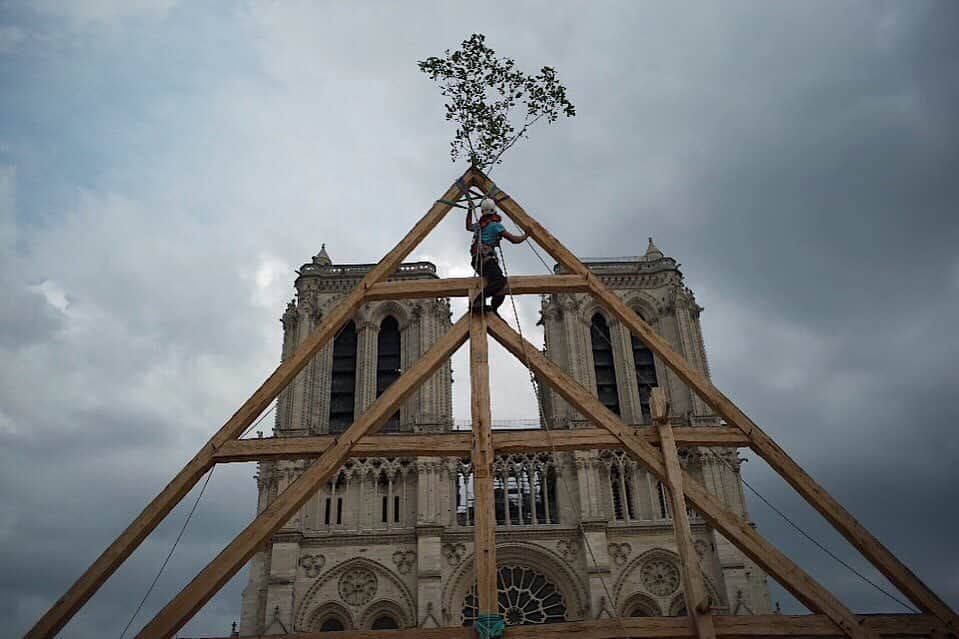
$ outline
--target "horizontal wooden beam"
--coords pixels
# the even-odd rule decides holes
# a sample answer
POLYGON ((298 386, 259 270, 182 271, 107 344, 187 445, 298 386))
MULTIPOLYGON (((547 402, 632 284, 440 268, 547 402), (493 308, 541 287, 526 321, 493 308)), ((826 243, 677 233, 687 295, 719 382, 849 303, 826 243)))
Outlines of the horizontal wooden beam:
MULTIPOLYGON (((409 299, 443 297, 467 297, 473 289, 482 288, 481 278, 476 277, 391 281, 378 283, 369 287, 365 296, 367 300, 409 299)), ((509 290, 513 295, 528 294, 585 292, 588 287, 586 278, 579 275, 547 275, 543 276, 510 276, 509 281, 509 290)))
MULTIPOLYGON (((693 639, 696 635, 686 617, 645 617, 635 618, 592 620, 538 625, 508 626, 503 637, 507 639, 615 639, 624 637, 623 629, 634 639, 693 639)), ((740 616, 715 616, 714 621, 717 637, 724 638, 748 637, 753 639, 804 636, 809 637, 838 637, 844 635, 826 615, 746 615, 740 616)), ((295 635, 297 639, 476 639, 475 631, 468 627, 448 627, 444 628, 421 628, 398 630, 358 630, 334 632, 309 632, 295 635)), ((927 637, 942 630, 942 624, 931 615, 883 614, 879 615, 856 615, 859 623, 880 636, 913 637, 927 637)), ((259 635, 248 639, 279 639, 290 635, 259 635)), ((210 638, 205 639, 229 639, 226 637, 210 638)))
MULTIPOLYGON (((620 440, 604 429, 594 428, 546 431, 541 429, 495 430, 492 435, 494 449, 501 454, 525 452, 586 450, 591 449, 617 449, 622 447, 620 440)), ((470 455, 472 431, 423 434, 369 435, 360 440, 351 451, 351 457, 404 457, 423 456, 456 457, 470 455)), ((244 462, 262 460, 297 459, 318 456, 334 444, 336 435, 300 436, 234 440, 224 443, 214 454, 214 462, 244 462)), ((677 446, 736 447, 748 445, 748 440, 739 430, 722 427, 677 427, 673 429, 677 446)), ((659 445, 659 433, 651 428, 643 427, 635 430, 651 444, 659 445)))

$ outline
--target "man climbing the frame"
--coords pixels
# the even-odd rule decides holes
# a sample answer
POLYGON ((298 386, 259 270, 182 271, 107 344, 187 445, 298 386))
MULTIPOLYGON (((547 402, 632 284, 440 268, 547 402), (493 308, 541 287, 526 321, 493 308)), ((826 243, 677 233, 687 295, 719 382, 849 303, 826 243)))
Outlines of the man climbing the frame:
POLYGON ((498 262, 495 251, 503 237, 516 245, 528 239, 528 233, 518 236, 506 231, 492 199, 487 197, 480 203, 481 215, 478 222, 472 222, 474 208, 471 199, 466 215, 465 223, 466 229, 475 235, 470 250, 474 270, 486 280, 486 285, 481 295, 471 301, 471 311, 490 311, 495 313, 505 300, 506 280, 498 262), (491 297, 489 306, 484 306, 485 297, 491 297))

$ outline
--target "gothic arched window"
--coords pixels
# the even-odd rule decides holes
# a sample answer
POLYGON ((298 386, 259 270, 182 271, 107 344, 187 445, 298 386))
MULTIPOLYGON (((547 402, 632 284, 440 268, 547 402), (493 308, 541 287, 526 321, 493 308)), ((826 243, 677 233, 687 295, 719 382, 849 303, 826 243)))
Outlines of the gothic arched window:
POLYGON ((340 331, 334 340, 331 382, 331 389, 329 419, 329 433, 342 433, 354 422, 354 412, 356 377, 356 365, 357 337, 355 324, 351 320, 340 331))
POLYGON ((634 362, 636 378, 638 388, 643 421, 645 423, 651 423, 650 396, 652 388, 658 386, 653 354, 647 346, 635 336, 631 334, 631 344, 634 362))
MULTIPOLYGON (((399 324, 393 316, 387 316, 382 322, 379 330, 377 343, 376 396, 380 395, 400 376, 401 360, 401 346, 399 324)), ((381 430, 385 432, 396 432, 399 428, 399 410, 388 419, 381 430)))
POLYGON ((631 474, 628 468, 622 465, 613 463, 609 470, 611 493, 612 491, 614 517, 618 520, 628 520, 635 519, 635 514, 633 510, 632 485, 632 479, 631 474))
POLYGON ((657 494, 660 518, 667 519, 671 518, 670 507, 670 499, 664 484, 661 481, 657 483, 657 494))
MULTIPOLYGON (((562 595, 554 583, 540 573, 528 567, 516 565, 501 566, 497 572, 498 610, 505 619, 506 625, 522 625, 563 622, 566 617, 566 606, 562 595)), ((478 615, 478 602, 475 583, 465 597, 462 612, 464 626, 472 626, 478 615)))
POLYGON ((396 620, 391 616, 383 613, 374 620, 371 626, 371 630, 390 629, 397 629, 400 627, 396 620))
POLYGON ((334 616, 330 616, 323 621, 318 630, 322 632, 325 631, 342 631, 346 629, 342 620, 334 616))
POLYGON ((605 319, 599 312, 592 316, 590 330, 598 399, 615 414, 620 414, 620 410, 613 353, 609 327, 605 319))

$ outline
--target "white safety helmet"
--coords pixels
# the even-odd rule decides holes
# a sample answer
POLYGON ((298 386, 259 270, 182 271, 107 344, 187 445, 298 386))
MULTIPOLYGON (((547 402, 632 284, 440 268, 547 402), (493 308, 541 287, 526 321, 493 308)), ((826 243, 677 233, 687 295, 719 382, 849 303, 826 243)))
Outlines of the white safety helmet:
POLYGON ((483 214, 487 214, 492 213, 495 209, 495 204, 492 199, 487 197, 481 201, 481 210, 483 214))

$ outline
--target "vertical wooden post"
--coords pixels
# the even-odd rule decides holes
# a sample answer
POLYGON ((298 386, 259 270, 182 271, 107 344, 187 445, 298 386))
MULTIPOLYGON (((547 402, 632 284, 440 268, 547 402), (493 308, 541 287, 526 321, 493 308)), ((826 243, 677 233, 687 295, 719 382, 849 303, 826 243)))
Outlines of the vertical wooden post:
POLYGON ((482 613, 495 614, 498 610, 495 540, 495 515, 491 469, 494 455, 491 438, 491 425, 487 329, 485 314, 473 311, 470 322, 470 354, 472 427, 474 432, 472 461, 474 474, 475 517, 474 528, 474 550, 477 580, 478 611, 482 613))
POLYGON ((662 388, 656 387, 652 389, 650 406, 653 420, 659 431, 668 491, 670 495, 676 541, 683 569, 683 584, 687 613, 699 639, 716 639, 716 634, 710 609, 710 604, 702 579, 699 559, 694 546, 687 512, 682 480, 682 473, 672 429, 668 421, 670 407, 666 399, 662 388))

